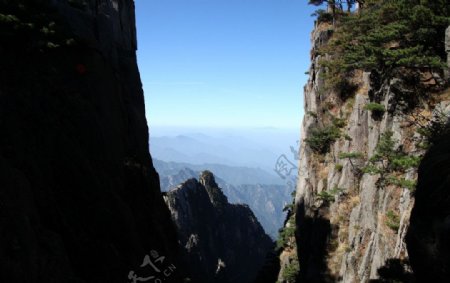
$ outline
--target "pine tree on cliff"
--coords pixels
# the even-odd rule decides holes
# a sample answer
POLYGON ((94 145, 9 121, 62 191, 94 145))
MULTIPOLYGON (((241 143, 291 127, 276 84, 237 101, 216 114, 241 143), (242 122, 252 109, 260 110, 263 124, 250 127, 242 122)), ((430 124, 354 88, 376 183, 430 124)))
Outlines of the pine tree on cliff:
POLYGON ((357 3, 360 10, 361 8, 365 2, 365 0, 309 0, 309 4, 317 6, 320 6, 324 4, 328 4, 328 8, 332 10, 333 19, 335 19, 336 15, 336 11, 337 9, 343 11, 343 7, 345 3, 348 10, 346 11, 351 12, 352 9, 357 3))

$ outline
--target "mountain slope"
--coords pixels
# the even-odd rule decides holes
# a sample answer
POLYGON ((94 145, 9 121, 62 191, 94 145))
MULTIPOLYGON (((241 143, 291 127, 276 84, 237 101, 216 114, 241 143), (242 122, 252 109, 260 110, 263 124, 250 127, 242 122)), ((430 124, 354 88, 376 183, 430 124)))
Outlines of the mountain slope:
POLYGON ((167 192, 164 198, 171 212, 172 218, 176 224, 180 235, 180 243, 185 253, 184 258, 191 272, 193 282, 215 282, 219 283, 228 282, 252 282, 263 262, 266 254, 272 246, 272 241, 265 233, 258 221, 247 205, 235 204, 230 204, 226 197, 216 183, 213 174, 205 170, 201 175, 199 181, 195 179, 190 179, 171 191, 167 192))
POLYGON ((251 185, 231 186, 218 182, 224 193, 228 198, 231 203, 236 203, 247 204, 255 214, 268 235, 270 235, 272 239, 276 239, 278 234, 278 230, 282 227, 286 214, 284 211, 285 206, 287 205, 292 197, 292 191, 288 186, 270 185, 259 185, 261 184, 251 185))
MULTIPOLYGON (((275 239, 278 234, 278 230, 282 227, 286 214, 283 210, 285 206, 291 199, 292 190, 287 186, 264 184, 254 184, 232 185, 220 178, 216 177, 217 182, 228 199, 230 203, 239 204, 248 204, 257 217, 259 221, 268 235, 275 239)), ((194 165, 185 163, 181 164, 170 162, 166 162, 155 160, 155 167, 160 175, 161 191, 167 191, 176 187, 180 184, 191 178, 197 178, 200 173, 189 168, 191 167, 198 168, 194 165), (182 168, 177 172, 176 171, 178 168, 182 168), (184 168, 183 165, 190 166, 184 168), (172 175, 171 172, 176 172, 172 175)), ((242 172, 240 167, 235 168, 226 166, 228 172, 238 172, 238 174, 245 174, 246 171, 242 172)))

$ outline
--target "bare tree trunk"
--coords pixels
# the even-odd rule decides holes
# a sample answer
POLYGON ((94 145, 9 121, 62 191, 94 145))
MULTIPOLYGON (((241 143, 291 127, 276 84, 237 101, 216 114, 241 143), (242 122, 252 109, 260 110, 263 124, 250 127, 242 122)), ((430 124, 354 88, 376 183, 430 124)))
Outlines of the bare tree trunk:
POLYGON ((328 2, 328 6, 327 8, 328 12, 331 11, 333 19, 333 26, 335 25, 336 19, 336 9, 335 0, 329 0, 328 2))

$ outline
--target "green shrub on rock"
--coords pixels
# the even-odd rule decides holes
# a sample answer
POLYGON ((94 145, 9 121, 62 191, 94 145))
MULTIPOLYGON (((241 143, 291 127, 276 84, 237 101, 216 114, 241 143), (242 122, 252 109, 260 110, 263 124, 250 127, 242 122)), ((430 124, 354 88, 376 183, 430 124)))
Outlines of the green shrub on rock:
POLYGON ((305 141, 310 148, 314 151, 318 153, 323 154, 327 153, 331 144, 337 140, 340 136, 340 130, 336 126, 332 125, 333 126, 328 126, 321 128, 315 128, 310 131, 308 138, 305 139, 305 141))
POLYGON ((391 210, 389 210, 386 214, 386 219, 385 224, 392 230, 397 233, 398 230, 400 226, 400 216, 391 210))
POLYGON ((299 261, 296 259, 294 259, 283 269, 282 276, 285 282, 292 283, 296 282, 300 270, 299 261))
POLYGON ((373 103, 373 102, 365 105, 364 109, 371 111, 376 113, 383 114, 386 110, 384 106, 378 103, 373 103))

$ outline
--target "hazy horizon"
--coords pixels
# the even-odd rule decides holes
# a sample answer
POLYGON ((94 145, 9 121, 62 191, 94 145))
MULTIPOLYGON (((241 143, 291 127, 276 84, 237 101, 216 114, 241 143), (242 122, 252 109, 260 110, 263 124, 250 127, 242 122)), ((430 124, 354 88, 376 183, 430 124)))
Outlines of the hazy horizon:
POLYGON ((298 144, 300 133, 300 129, 253 128, 215 128, 193 127, 162 127, 154 126, 150 128, 150 151, 153 157, 163 161, 182 162, 196 164, 212 163, 233 166, 241 166, 255 168, 260 168, 272 174, 277 174, 273 172, 277 158, 283 154, 290 157, 294 163, 296 162, 292 154, 291 147, 298 151, 298 144))

